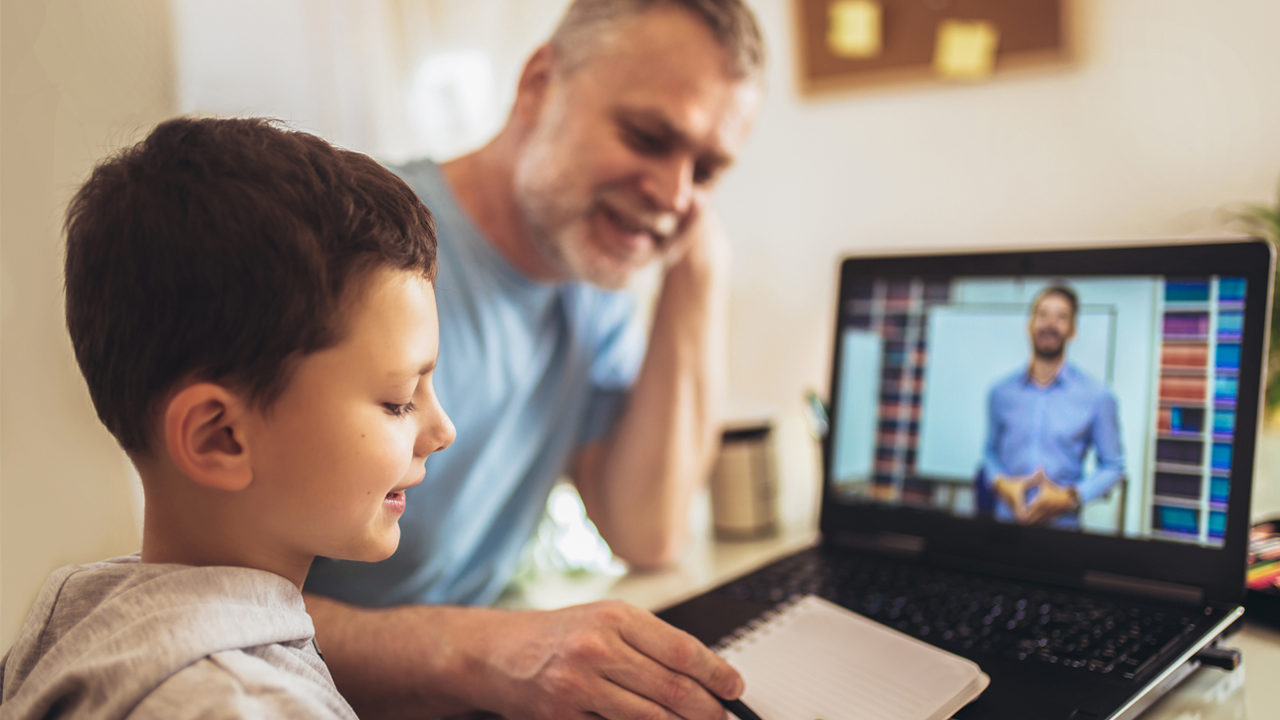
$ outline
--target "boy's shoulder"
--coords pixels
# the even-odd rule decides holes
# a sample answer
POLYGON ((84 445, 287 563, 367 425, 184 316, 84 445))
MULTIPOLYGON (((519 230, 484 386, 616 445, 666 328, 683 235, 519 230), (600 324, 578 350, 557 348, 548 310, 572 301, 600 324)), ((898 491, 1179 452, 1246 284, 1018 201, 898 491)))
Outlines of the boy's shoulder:
POLYGON ((153 691, 129 714, 130 720, 180 720, 184 718, 207 720, 242 718, 355 719, 355 714, 338 692, 322 663, 315 665, 295 649, 276 644, 215 653, 194 663, 172 676, 153 691))
POLYGON ((280 677, 295 676, 301 684, 283 690, 301 692, 308 688, 319 696, 337 695, 325 666, 312 647, 314 629, 296 586, 273 573, 245 568, 142 564, 136 555, 55 571, 44 586, 13 647, 3 661, 0 699, 14 710, 13 718, 41 717, 55 705, 63 712, 97 718, 118 718, 172 680, 192 670, 212 686, 199 695, 221 706, 221 700, 208 694, 217 684, 211 679, 229 673, 229 684, 252 696, 254 689, 236 680, 242 667, 270 667, 280 672, 260 674, 279 693, 280 677), (247 661, 226 659, 243 654, 247 661))

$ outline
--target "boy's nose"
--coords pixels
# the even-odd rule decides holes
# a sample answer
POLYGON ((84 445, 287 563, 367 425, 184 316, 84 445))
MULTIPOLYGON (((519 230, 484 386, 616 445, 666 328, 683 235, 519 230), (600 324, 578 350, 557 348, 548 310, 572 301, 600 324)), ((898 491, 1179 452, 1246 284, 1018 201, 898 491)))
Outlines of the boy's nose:
POLYGON ((423 457, 442 450, 450 446, 456 438, 456 428, 451 420, 437 401, 432 401, 432 411, 425 415, 421 424, 415 448, 415 455, 423 457))

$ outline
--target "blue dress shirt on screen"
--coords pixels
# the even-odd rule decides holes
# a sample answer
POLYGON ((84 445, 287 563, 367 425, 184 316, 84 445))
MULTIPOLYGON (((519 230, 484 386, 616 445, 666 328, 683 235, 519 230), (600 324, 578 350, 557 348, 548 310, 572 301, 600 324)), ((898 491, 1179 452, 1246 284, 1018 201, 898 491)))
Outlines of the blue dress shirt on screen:
MULTIPOLYGON (((1026 370, 1022 370, 995 385, 990 392, 988 402, 988 436, 984 459, 984 479, 990 486, 998 476, 1027 476, 1042 468, 1047 477, 1058 484, 1076 488, 1081 505, 1104 495, 1125 475, 1116 399, 1109 389, 1068 362, 1064 364, 1052 384, 1042 386, 1033 381, 1026 370), (1096 469, 1084 477, 1085 459, 1090 446, 1096 450, 1096 469)), ((1079 529, 1079 512, 1062 515, 1051 522, 1049 526, 1067 529, 1079 529)), ((994 512, 998 519, 1013 521, 1013 511, 997 497, 994 512)))

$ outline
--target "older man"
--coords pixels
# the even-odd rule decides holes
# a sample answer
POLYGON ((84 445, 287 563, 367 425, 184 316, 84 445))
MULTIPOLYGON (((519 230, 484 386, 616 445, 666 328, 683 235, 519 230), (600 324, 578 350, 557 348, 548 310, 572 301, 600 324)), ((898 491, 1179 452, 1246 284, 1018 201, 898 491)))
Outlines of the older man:
POLYGON ((995 386, 990 392, 988 407, 988 437, 983 474, 997 497, 996 518, 1031 525, 1046 525, 1066 529, 1078 529, 1080 506, 1107 493, 1123 477, 1124 469, 1116 399, 1108 388, 1066 361, 1066 349, 1076 333, 1079 300, 1075 291, 1064 285, 1052 285, 1039 292, 1032 304, 1028 330, 1033 352, 1029 365, 995 386), (1097 468, 1086 477, 1083 464, 1090 446, 1096 450, 1097 468))
POLYGON ((635 568, 669 563, 681 548, 692 493, 707 471, 717 445, 716 410, 723 384, 727 249, 709 204, 711 192, 745 140, 760 102, 763 47, 755 21, 739 0, 577 0, 553 35, 526 63, 506 127, 482 150, 441 165, 425 161, 398 168, 435 214, 440 243, 438 395, 457 425, 458 441, 429 464, 423 484, 409 492, 400 550, 377 566, 318 561, 305 587, 320 643, 339 687, 362 715, 436 716, 483 709, 510 718, 634 717, 722 718, 718 697, 731 699, 743 689, 739 675, 689 636, 632 607, 607 602, 551 612, 509 612, 466 606, 489 604, 507 583, 557 476, 571 476, 603 537, 635 568), (648 343, 622 288, 638 270, 660 262, 664 278, 648 343))

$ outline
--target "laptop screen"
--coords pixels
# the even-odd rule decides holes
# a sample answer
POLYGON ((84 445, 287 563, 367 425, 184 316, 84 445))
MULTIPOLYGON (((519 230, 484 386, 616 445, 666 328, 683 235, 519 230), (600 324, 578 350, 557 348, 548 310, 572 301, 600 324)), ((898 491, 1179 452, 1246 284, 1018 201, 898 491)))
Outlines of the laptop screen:
MULTIPOLYGON (((1105 565, 1118 545, 1219 550, 1241 544, 1247 527, 1271 255, 1265 243, 1230 244, 943 256, 847 259, 842 268, 827 452, 824 533, 838 525, 910 532, 970 544, 983 553, 995 544, 1075 548, 1105 565), (992 532, 965 532, 964 526, 980 524, 992 532)), ((1162 559, 1174 575, 1182 567, 1175 551, 1144 555, 1140 549, 1114 559, 1115 570, 1138 570, 1151 558, 1162 559)))
POLYGON ((833 450, 833 482, 841 500, 911 505, 963 517, 988 516, 1003 522, 1033 523, 1064 530, 1222 546, 1231 496, 1230 475, 1236 420, 1246 279, 1216 275, 1177 277, 1153 276, 867 277, 856 280, 843 307, 841 385, 833 450))

